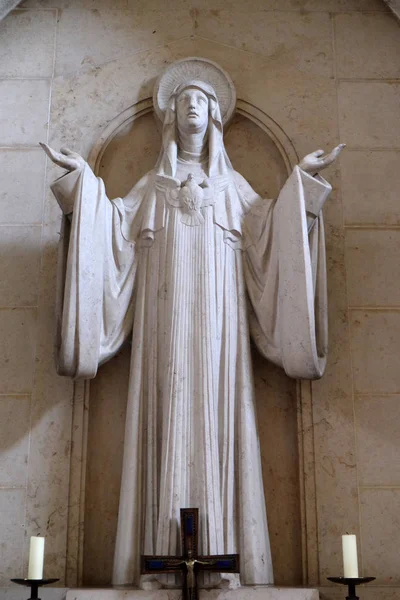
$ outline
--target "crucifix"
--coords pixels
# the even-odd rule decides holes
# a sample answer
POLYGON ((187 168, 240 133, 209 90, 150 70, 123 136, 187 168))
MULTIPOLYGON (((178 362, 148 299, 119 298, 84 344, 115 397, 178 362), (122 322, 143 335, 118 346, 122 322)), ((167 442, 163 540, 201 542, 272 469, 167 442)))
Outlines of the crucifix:
POLYGON ((198 600, 197 579, 197 572, 201 570, 204 571, 239 573, 239 554, 203 556, 198 554, 198 508, 185 508, 180 510, 181 528, 182 556, 178 557, 172 556, 151 556, 143 555, 141 558, 141 574, 151 574, 158 573, 162 574, 183 572, 184 576, 183 591, 183 600, 198 600))

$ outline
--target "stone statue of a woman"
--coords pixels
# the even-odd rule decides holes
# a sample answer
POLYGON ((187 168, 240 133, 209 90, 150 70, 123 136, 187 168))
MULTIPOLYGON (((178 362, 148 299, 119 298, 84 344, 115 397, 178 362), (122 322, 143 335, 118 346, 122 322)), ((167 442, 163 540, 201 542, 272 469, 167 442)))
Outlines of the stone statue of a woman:
POLYGON ((193 78, 190 59, 172 64, 157 84, 156 109, 164 118, 162 147, 157 165, 136 184, 126 198, 108 199, 101 179, 97 178, 81 156, 64 148, 59 154, 43 144, 49 158, 69 172, 53 183, 52 189, 66 216, 72 213, 61 240, 66 252, 59 316, 58 361, 60 374, 86 378, 95 377, 98 366, 113 357, 128 338, 132 345, 123 470, 113 584, 140 584, 140 554, 175 554, 179 549, 179 512, 181 507, 200 507, 199 553, 208 554, 240 553, 243 584, 269 584, 273 579, 256 420, 250 350, 250 334, 264 357, 285 369, 290 377, 314 379, 323 375, 327 346, 325 251, 321 209, 332 187, 316 173, 333 162, 343 147, 339 146, 326 156, 320 150, 305 157, 293 171, 276 201, 261 199, 242 176, 233 169, 223 143, 223 122, 231 116, 227 98, 231 82, 217 65, 207 60, 193 78), (216 70, 222 83, 214 84, 216 70))

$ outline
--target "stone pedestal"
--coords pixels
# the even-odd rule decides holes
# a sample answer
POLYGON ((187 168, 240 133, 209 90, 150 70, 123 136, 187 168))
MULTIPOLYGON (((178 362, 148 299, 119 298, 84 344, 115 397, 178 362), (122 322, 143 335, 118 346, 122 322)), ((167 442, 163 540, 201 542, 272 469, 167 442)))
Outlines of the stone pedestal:
MULTIPOLYGON (((235 590, 223 589, 200 589, 200 600, 319 600, 319 593, 317 589, 309 588, 297 588, 265 586, 243 586, 235 590)), ((120 588, 81 588, 71 589, 67 592, 66 600, 181 600, 182 595, 180 589, 165 589, 150 591, 122 587, 120 588)))

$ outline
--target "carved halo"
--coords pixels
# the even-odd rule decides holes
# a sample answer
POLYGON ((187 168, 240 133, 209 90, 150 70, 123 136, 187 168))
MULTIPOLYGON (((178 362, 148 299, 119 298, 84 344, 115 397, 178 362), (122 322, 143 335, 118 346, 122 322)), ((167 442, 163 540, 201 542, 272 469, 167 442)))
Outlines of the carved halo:
POLYGON ((216 63, 207 59, 196 57, 191 57, 174 62, 169 65, 163 73, 158 78, 154 87, 153 98, 154 109, 158 117, 163 121, 168 102, 172 93, 177 86, 186 81, 197 80, 210 84, 215 90, 218 100, 224 125, 230 120, 234 113, 236 102, 236 91, 233 82, 227 73, 216 63))

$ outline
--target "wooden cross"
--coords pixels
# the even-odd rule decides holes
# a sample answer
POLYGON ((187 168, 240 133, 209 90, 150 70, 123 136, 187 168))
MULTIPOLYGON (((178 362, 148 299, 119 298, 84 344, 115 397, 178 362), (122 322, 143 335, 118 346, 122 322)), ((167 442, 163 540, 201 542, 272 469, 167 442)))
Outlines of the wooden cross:
POLYGON ((182 556, 178 557, 172 556, 149 556, 143 555, 141 558, 141 574, 148 574, 158 573, 163 574, 183 572, 184 576, 183 589, 183 600, 198 600, 197 578, 196 575, 199 570, 205 571, 239 573, 239 554, 207 556, 198 555, 198 508, 186 508, 180 510, 181 524, 182 556))

